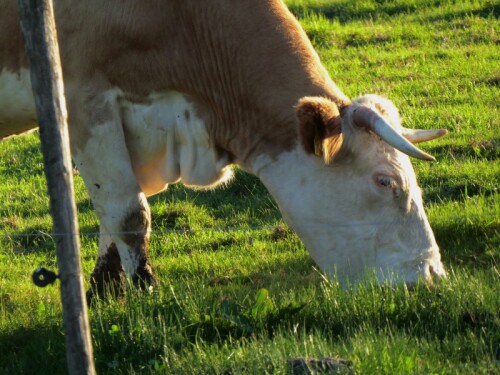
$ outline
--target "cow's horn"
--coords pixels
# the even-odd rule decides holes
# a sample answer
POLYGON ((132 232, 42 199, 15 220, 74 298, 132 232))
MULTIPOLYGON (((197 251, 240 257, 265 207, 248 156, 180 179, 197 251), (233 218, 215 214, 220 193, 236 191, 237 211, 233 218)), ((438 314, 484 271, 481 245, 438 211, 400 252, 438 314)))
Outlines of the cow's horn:
POLYGON ((417 148, 388 124, 377 112, 367 107, 362 106, 355 109, 353 113, 353 120, 356 125, 359 126, 368 128, 390 145, 409 156, 428 161, 435 161, 434 157, 417 148))
POLYGON ((418 130, 403 128, 402 135, 408 140, 414 144, 431 140, 439 138, 447 134, 449 132, 445 129, 423 130, 418 130))

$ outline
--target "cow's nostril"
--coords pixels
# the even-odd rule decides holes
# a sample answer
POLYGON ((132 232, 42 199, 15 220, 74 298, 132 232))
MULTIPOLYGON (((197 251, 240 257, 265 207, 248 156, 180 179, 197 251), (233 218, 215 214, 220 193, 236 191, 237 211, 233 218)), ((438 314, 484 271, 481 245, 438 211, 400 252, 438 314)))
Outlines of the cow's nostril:
POLYGON ((441 268, 439 264, 438 263, 437 268, 435 265, 429 264, 428 269, 428 278, 431 280, 437 281, 441 279, 446 278, 446 272, 441 268))
POLYGON ((430 264, 429 263, 428 270, 428 275, 433 278, 438 275, 436 273, 436 271, 435 273, 434 267, 430 264))
POLYGON ((423 269, 423 274, 422 276, 424 277, 425 281, 432 284, 434 280, 438 278, 434 266, 430 263, 426 263, 423 269))

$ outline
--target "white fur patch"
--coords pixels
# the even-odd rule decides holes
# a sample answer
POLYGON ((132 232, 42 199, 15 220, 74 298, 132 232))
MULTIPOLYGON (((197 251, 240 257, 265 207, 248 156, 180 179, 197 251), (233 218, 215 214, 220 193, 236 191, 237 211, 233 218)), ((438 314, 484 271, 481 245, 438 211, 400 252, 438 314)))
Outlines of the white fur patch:
POLYGON ((188 102, 182 94, 175 92, 168 92, 159 94, 152 94, 145 102, 137 103, 126 100, 120 100, 126 139, 134 171, 142 190, 148 195, 154 194, 166 188, 169 183, 181 182, 190 187, 211 187, 226 181, 232 176, 232 172, 228 165, 230 160, 218 159, 211 143, 203 120, 198 116, 192 103, 188 102))
POLYGON ((0 73, 0 139, 10 135, 17 134, 37 127, 36 120, 35 105, 31 87, 31 83, 28 69, 22 69, 18 72, 11 72, 4 69, 0 73))

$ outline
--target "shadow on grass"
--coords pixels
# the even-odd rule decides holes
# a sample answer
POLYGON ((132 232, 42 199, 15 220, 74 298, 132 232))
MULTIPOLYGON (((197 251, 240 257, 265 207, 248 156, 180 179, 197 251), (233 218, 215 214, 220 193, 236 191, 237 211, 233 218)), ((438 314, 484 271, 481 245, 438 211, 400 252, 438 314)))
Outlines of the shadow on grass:
MULTIPOLYGON (((26 255, 35 253, 39 253, 49 255, 55 255, 56 247, 54 235, 51 232, 51 228, 47 228, 38 226, 27 227, 22 233, 13 233, 4 235, 2 241, 9 245, 7 247, 12 249, 17 255, 26 255)), ((80 232, 82 236, 90 237, 92 241, 99 241, 99 227, 94 225, 80 226, 80 232)))
MULTIPOLYGON (((342 23, 347 23, 356 20, 371 20, 383 17, 394 17, 403 14, 411 14, 423 7, 438 7, 444 2, 440 0, 429 0, 424 4, 417 5, 409 2, 408 4, 395 4, 392 2, 384 2, 380 4, 364 6, 349 0, 345 0, 334 4, 322 5, 307 4, 307 6, 299 5, 289 5, 289 8, 294 15, 299 18, 303 18, 311 13, 319 14, 331 20, 337 20, 342 23)), ((459 18, 465 18, 471 16, 486 18, 492 16, 496 18, 500 15, 500 5, 490 3, 478 9, 467 11, 448 12, 435 16, 429 16, 428 20, 432 22, 440 20, 444 20, 448 21, 459 18)))
POLYGON ((494 265, 500 265, 500 224, 483 220, 473 222, 465 217, 459 221, 453 220, 433 223, 433 228, 437 242, 441 249, 441 253, 445 264, 469 267, 473 269, 487 269, 494 265))
POLYGON ((61 324, 55 324, 37 325, 27 328, 20 328, 0 334, 0 369, 0 373, 12 375, 35 374, 67 374, 66 354, 61 324))
POLYGON ((90 198, 89 198, 76 202, 76 205, 78 214, 85 214, 90 212, 94 212, 94 209, 91 201, 90 198))
POLYGON ((431 22, 441 21, 441 20, 449 22, 458 19, 464 19, 472 17, 488 18, 491 17, 498 19, 500 15, 500 4, 492 2, 478 9, 473 10, 450 12, 444 13, 439 15, 435 15, 429 16, 426 19, 431 22))
POLYGON ((480 142, 471 141, 469 145, 432 145, 427 147, 430 153, 435 156, 438 161, 446 157, 450 157, 454 159, 463 160, 471 160, 477 159, 489 161, 495 161, 500 159, 500 138, 494 138, 480 142))
POLYGON ((3 235, 2 241, 9 245, 7 247, 12 249, 15 254, 20 255, 26 255, 34 253, 42 253, 46 254, 50 252, 55 252, 55 243, 49 228, 38 226, 33 226, 24 229, 22 233, 14 233, 3 235))
POLYGON ((319 5, 309 4, 305 7, 300 5, 290 5, 289 7, 290 11, 299 18, 303 18, 308 14, 313 13, 320 14, 329 19, 335 19, 343 23, 346 23, 355 20, 371 19, 383 16, 395 16, 399 14, 406 14, 415 11, 416 6, 412 4, 407 4, 397 5, 389 4, 385 6, 369 7, 363 7, 357 6, 355 2, 345 0, 345 1, 327 5, 319 5))
MULTIPOLYGON (((222 187, 207 191, 190 189, 180 184, 170 186, 167 191, 149 198, 150 205, 160 204, 168 204, 171 202, 188 202, 192 205, 205 208, 210 211, 210 215, 217 219, 218 218, 227 219, 227 206, 231 205, 231 215, 235 215, 248 213, 249 209, 253 212, 258 213, 258 221, 279 219, 281 215, 273 199, 258 178, 237 169, 235 171, 235 180, 222 187)), ((187 215, 186 210, 181 209, 164 213, 162 217, 153 218, 153 222, 160 226, 165 226, 169 228, 175 227, 178 220, 187 215)))
POLYGON ((424 193, 424 200, 428 203, 439 203, 446 201, 463 202, 465 198, 470 198, 476 196, 481 196, 488 197, 497 194, 498 190, 496 186, 492 185, 492 182, 479 179, 461 179, 454 176, 437 176, 433 177, 420 177, 419 180, 420 186, 425 186, 424 193))

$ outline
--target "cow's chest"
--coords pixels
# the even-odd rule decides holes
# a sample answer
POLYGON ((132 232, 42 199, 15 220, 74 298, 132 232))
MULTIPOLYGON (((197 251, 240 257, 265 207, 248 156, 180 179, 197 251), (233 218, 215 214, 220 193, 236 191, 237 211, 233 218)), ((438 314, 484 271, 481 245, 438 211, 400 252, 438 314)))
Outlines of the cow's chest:
POLYGON ((218 159, 207 132, 203 119, 198 116, 192 104, 181 94, 177 92, 164 93, 151 95, 143 102, 133 102, 129 100, 121 100, 120 104, 126 140, 133 168, 142 190, 148 195, 154 194, 166 188, 169 183, 181 182, 188 186, 201 187, 210 187, 226 180, 231 176, 231 171, 228 165, 228 160, 218 159))

